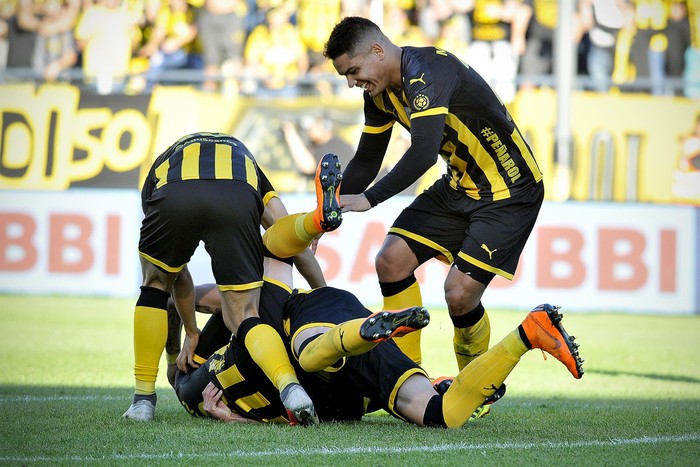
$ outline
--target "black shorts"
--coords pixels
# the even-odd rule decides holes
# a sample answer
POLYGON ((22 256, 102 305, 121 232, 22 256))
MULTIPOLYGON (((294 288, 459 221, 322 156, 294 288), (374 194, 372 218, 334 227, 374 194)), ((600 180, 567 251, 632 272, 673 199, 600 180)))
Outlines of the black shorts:
MULTIPOLYGON (((325 379, 342 388, 348 394, 354 394, 353 398, 369 398, 373 403, 395 416, 401 418, 394 409, 398 389, 408 377, 414 374, 422 374, 427 376, 424 370, 403 353, 392 340, 378 344, 373 350, 361 355, 345 358, 343 362, 334 366, 334 372, 323 371, 318 374, 319 378, 325 379)), ((285 314, 289 321, 289 329, 292 336, 301 330, 316 326, 333 326, 352 319, 367 317, 372 313, 364 307, 354 295, 346 291, 330 287, 323 287, 307 293, 299 293, 292 296, 285 307, 285 314)))
POLYGON ((408 244, 421 264, 434 257, 454 265, 461 271, 487 285, 496 274, 512 280, 520 256, 538 216, 544 197, 543 183, 534 184, 522 190, 512 197, 497 201, 483 201, 475 200, 450 188, 443 177, 422 193, 407 207, 403 210, 389 230, 389 234, 401 236, 408 244))
POLYGON ((139 244, 139 252, 142 257, 167 272, 178 272, 189 262, 201 240, 212 261, 212 271, 218 286, 235 290, 245 290, 261 286, 263 270, 263 246, 260 231, 260 221, 264 206, 260 194, 246 182, 235 180, 185 180, 164 185, 143 202, 145 215, 142 223, 139 244))

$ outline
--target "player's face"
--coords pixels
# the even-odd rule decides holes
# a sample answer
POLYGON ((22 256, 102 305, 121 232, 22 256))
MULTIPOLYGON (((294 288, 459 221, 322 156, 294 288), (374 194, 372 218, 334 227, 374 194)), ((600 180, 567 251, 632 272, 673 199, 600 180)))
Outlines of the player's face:
POLYGON ((339 75, 346 77, 349 88, 360 87, 372 97, 375 97, 385 90, 389 84, 388 74, 384 69, 384 53, 376 44, 367 52, 357 54, 351 58, 346 53, 333 60, 333 64, 339 75))

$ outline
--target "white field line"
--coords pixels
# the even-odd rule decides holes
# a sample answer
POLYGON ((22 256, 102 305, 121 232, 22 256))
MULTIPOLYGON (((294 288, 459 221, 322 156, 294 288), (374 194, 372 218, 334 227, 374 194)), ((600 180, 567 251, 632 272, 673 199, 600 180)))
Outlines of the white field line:
POLYGON ((297 449, 285 449, 262 451, 243 451, 239 450, 217 453, 192 453, 170 452, 159 454, 134 454, 126 455, 116 454, 101 456, 75 456, 55 457, 33 456, 0 456, 0 462, 15 462, 68 461, 81 462, 123 460, 164 460, 187 459, 236 459, 286 456, 333 455, 376 454, 398 454, 420 452, 479 451, 494 450, 522 450, 535 449, 603 447, 632 445, 693 442, 700 441, 699 433, 671 436, 628 438, 568 442, 570 441, 553 441, 538 443, 462 443, 426 446, 404 447, 364 447, 297 449))
POLYGON ((0 403, 27 402, 44 402, 67 401, 96 401, 117 400, 121 399, 126 400, 130 400, 128 398, 113 396, 93 396, 89 395, 79 396, 33 396, 29 395, 17 396, 4 396, 0 395, 0 403))
MULTIPOLYGON (((159 454, 131 454, 127 455, 117 454, 98 456, 68 456, 64 457, 22 456, 0 456, 0 462, 18 462, 66 461, 85 462, 103 460, 154 460, 189 459, 230 459, 259 458, 294 455, 326 455, 381 454, 395 454, 421 452, 477 451, 488 450, 520 450, 550 448, 577 448, 691 442, 700 441, 700 432, 670 436, 652 436, 633 438, 616 438, 601 440, 575 441, 550 441, 538 443, 463 443, 408 447, 364 447, 297 449, 285 449, 261 451, 236 451, 216 453, 194 453, 170 452, 159 454)), ((111 396, 30 396, 0 396, 0 403, 69 401, 112 400, 124 399, 123 397, 111 396)))

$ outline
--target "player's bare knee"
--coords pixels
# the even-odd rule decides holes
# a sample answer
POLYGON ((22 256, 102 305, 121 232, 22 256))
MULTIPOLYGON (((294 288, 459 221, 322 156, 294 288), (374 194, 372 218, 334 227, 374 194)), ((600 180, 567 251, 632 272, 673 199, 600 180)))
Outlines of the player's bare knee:
POLYGON ((415 256, 404 241, 398 237, 390 234, 375 258, 375 267, 379 280, 383 282, 393 282, 401 280, 412 274, 419 265, 415 256))
POLYGON ((380 251, 375 258, 375 267, 378 277, 380 281, 394 281, 393 276, 397 275, 396 274, 395 267, 396 261, 390 255, 384 254, 380 251))
POLYGON ((482 296, 485 289, 485 286, 479 282, 472 279, 467 275, 455 270, 450 271, 444 285, 445 299, 451 315, 456 316, 465 314, 474 309, 479 305, 482 296))
POLYGON ((463 287, 449 287, 445 286, 445 298, 450 314, 454 316, 465 314, 474 309, 480 302, 480 295, 475 295, 469 290, 463 287))

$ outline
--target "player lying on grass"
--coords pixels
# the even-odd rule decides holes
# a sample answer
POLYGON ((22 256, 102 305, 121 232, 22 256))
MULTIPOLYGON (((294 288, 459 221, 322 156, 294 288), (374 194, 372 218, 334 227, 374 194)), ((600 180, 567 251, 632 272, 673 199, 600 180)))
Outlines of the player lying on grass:
MULTIPOLYGON (((583 375, 582 360, 578 353, 578 346, 561 325, 557 307, 545 304, 534 309, 517 328, 485 353, 467 365, 443 394, 438 393, 424 370, 403 353, 390 338, 417 330, 425 326, 428 320, 427 310, 419 306, 393 312, 371 313, 349 292, 331 287, 323 287, 307 292, 292 289, 292 263, 269 255, 265 259, 265 283, 261 291, 260 316, 286 339, 301 383, 307 390, 321 420, 344 420, 361 418, 365 410, 365 399, 401 419, 422 426, 461 427, 479 406, 493 396, 523 355, 532 348, 540 348, 561 361, 577 380, 583 375)), ((215 315, 202 332, 196 352, 203 364, 194 371, 178 372, 174 387, 182 404, 192 415, 211 416, 229 422, 248 420, 271 422, 295 422, 288 418, 275 389, 263 376, 242 345, 221 325, 215 315), (227 342, 225 346, 216 351, 219 345, 227 342)), ((215 309, 221 305, 215 287, 200 286, 197 291, 200 305, 215 309)), ((266 231, 264 242, 271 251, 279 251, 277 243, 288 223, 276 223, 266 231)), ((308 247, 309 242, 299 241, 300 248, 308 247)), ((298 214, 298 220, 311 214, 298 214)))
MULTIPOLYGON (((577 379, 583 375, 582 363, 575 343, 560 324, 561 317, 555 306, 541 305, 531 311, 518 328, 461 371, 444 394, 439 394, 425 372, 401 351, 389 338, 422 328, 427 322, 427 314, 423 308, 416 307, 396 312, 371 313, 349 292, 331 287, 324 287, 307 292, 289 290, 292 273, 291 265, 272 258, 266 258, 266 282, 261 292, 261 318, 283 333, 289 341, 298 376, 312 399, 320 420, 358 420, 364 413, 366 397, 374 408, 382 408, 398 418, 423 426, 458 427, 463 425, 477 408, 496 392, 523 354, 532 348, 541 348, 561 361, 577 379)), ((234 338, 224 347, 216 351, 194 372, 178 374, 175 387, 183 406, 193 415, 210 416, 226 421, 287 421, 285 412, 271 386, 246 353, 245 348, 234 338)), ((229 337, 218 316, 214 315, 203 331, 197 353, 205 354, 229 337)), ((216 288, 199 285, 200 302, 211 309, 218 308, 216 288)))

